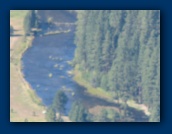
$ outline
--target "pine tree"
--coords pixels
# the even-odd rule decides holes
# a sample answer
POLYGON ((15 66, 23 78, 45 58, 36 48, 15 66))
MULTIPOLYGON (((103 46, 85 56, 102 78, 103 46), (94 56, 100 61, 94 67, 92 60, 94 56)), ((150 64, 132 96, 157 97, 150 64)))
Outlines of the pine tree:
MULTIPOLYGON (((78 65, 84 79, 90 83, 94 87, 100 87, 112 94, 114 99, 118 100, 122 100, 126 104, 129 99, 135 100, 139 103, 144 103, 149 109, 152 113, 156 108, 154 105, 160 104, 160 62, 160 12, 157 10, 91 10, 83 11, 78 14, 78 20, 76 34, 76 38, 75 42, 77 46, 75 54, 75 65, 78 65)), ((151 118, 154 118, 153 114, 151 118)))
POLYGON ((50 106, 47 110, 46 115, 46 121, 49 122, 56 122, 56 113, 53 107, 50 106))
POLYGON ((32 28, 35 28, 37 25, 37 19, 36 15, 35 10, 29 10, 27 14, 24 19, 24 27, 25 35, 27 35, 31 34, 32 28))
POLYGON ((108 117, 108 112, 104 109, 103 109, 100 114, 99 116, 98 114, 97 121, 100 122, 109 122, 110 121, 108 117))
POLYGON ((88 120, 88 115, 89 115, 87 110, 78 102, 74 102, 73 104, 70 112, 69 115, 70 120, 74 122, 87 122, 88 120))
POLYGON ((67 96, 65 94, 62 90, 58 90, 54 98, 52 106, 53 106, 53 107, 56 111, 57 112, 61 114, 65 112, 65 106, 68 100, 67 96))

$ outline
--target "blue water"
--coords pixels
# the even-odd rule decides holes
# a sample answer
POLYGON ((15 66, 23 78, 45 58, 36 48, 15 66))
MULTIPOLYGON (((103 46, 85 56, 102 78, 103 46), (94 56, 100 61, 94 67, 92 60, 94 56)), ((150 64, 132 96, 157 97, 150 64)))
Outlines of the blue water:
MULTIPOLYGON (((75 25, 67 26, 62 25, 61 27, 56 27, 54 26, 47 29, 45 27, 44 31, 55 31, 60 29, 62 30, 66 30, 70 29, 71 31, 68 33, 63 33, 54 35, 44 36, 41 37, 37 36, 33 39, 32 45, 24 54, 22 58, 23 70, 22 70, 25 78, 29 83, 38 96, 42 99, 42 103, 46 106, 48 106, 52 104, 55 95, 57 91, 61 89, 65 92, 68 97, 68 102, 66 106, 66 113, 68 113, 71 107, 72 102, 77 100, 77 101, 81 102, 84 106, 88 108, 93 107, 98 105, 119 107, 119 104, 112 103, 94 96, 89 95, 85 92, 85 88, 79 85, 73 80, 73 76, 67 73, 74 69, 68 62, 73 60, 76 46, 74 44, 74 39, 75 25)), ((142 117, 140 117, 145 115, 144 114, 133 109, 129 109, 135 114, 137 114, 136 118, 142 121, 142 117)))

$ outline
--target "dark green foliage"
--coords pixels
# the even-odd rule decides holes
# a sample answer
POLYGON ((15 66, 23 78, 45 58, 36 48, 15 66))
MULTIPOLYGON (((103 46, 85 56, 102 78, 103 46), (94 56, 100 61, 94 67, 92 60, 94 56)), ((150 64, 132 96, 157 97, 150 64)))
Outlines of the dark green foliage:
POLYGON ((119 122, 120 121, 120 117, 119 113, 112 109, 109 109, 108 112, 108 117, 110 122, 119 122))
POLYGON ((37 28, 37 20, 36 11, 35 10, 31 10, 31 27, 33 28, 37 28))
POLYGON ((46 121, 49 122, 56 122, 56 112, 53 107, 49 107, 47 110, 46 115, 46 121))
POLYGON ((100 115, 98 115, 97 120, 99 122, 109 122, 110 121, 108 117, 108 112, 104 109, 102 110, 100 115))
POLYGON ((36 28, 37 24, 37 20, 35 10, 29 10, 27 14, 24 19, 24 27, 25 35, 30 35, 32 30, 32 28, 36 28))
POLYGON ((85 122, 90 121, 88 119, 89 115, 87 110, 82 106, 83 105, 78 102, 74 102, 73 104, 70 112, 69 115, 70 120, 74 122, 85 122))
POLYGON ((158 115, 155 111, 160 103, 160 11, 156 10, 86 10, 78 13, 78 18, 75 42, 77 46, 75 53, 74 63, 79 66, 79 68, 83 75, 83 78, 89 82, 95 87, 100 87, 109 92, 114 93, 114 99, 121 100, 126 103, 130 99, 136 100, 139 103, 143 103, 147 105, 151 114, 151 120, 159 119, 158 115), (154 116, 155 113, 157 116, 154 116))
POLYGON ((152 115, 150 119, 150 122, 160 122, 160 105, 156 105, 154 109, 152 111, 152 115))
POLYGON ((112 109, 106 109, 108 110, 104 109, 103 109, 99 115, 97 115, 95 121, 98 122, 120 122, 121 118, 119 114, 119 113, 112 109))
POLYGON ((62 90, 58 90, 54 98, 52 106, 53 106, 53 107, 56 111, 57 112, 61 114, 65 112, 65 106, 68 100, 67 96, 65 94, 62 90))
POLYGON ((26 35, 30 34, 31 30, 31 17, 30 10, 25 17, 24 20, 24 25, 25 35, 26 35))
POLYGON ((56 122, 64 122, 60 114, 59 116, 56 120, 56 122))

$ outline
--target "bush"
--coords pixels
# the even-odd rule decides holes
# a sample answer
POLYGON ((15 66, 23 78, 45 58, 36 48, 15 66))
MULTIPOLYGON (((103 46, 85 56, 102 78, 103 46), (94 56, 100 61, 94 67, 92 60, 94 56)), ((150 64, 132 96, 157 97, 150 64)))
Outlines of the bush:
POLYGON ((30 35, 32 31, 33 30, 31 29, 36 27, 36 24, 37 20, 36 15, 34 10, 30 10, 27 14, 24 19, 24 27, 25 35, 30 35))
POLYGON ((55 109, 51 106, 47 109, 46 116, 47 117, 45 117, 47 122, 56 122, 56 113, 55 109))
POLYGON ((61 113, 59 114, 65 113, 65 109, 66 111, 65 106, 67 103, 68 99, 66 95, 62 90, 58 90, 55 96, 53 102, 53 106, 52 104, 53 108, 57 111, 55 112, 61 113))
POLYGON ((82 104, 78 102, 74 102, 71 109, 69 113, 69 117, 71 121, 76 122, 88 122, 89 120, 89 116, 90 118, 88 111, 82 104))

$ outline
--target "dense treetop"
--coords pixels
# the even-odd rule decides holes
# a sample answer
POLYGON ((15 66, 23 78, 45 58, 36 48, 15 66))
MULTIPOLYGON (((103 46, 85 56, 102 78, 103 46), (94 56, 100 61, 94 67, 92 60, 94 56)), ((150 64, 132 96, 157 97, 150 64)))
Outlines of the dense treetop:
POLYGON ((83 78, 90 82, 94 87, 100 87, 109 92, 115 93, 114 96, 117 100, 121 100, 125 102, 130 99, 136 100, 138 103, 142 103, 146 105, 149 109, 151 113, 150 121, 160 121, 160 11, 156 10, 84 10, 78 12, 78 17, 76 34, 75 43, 77 45, 74 62, 76 67, 78 66, 83 75, 83 78))

